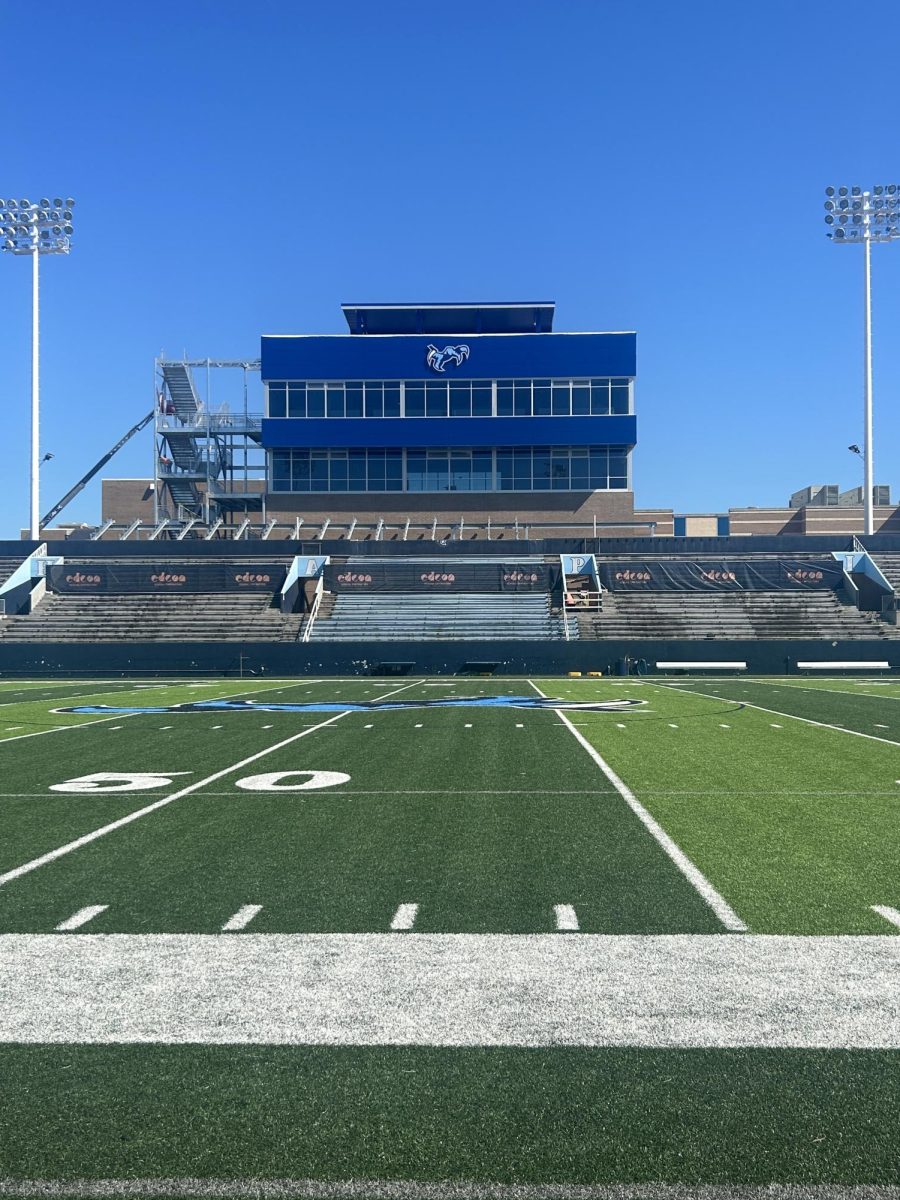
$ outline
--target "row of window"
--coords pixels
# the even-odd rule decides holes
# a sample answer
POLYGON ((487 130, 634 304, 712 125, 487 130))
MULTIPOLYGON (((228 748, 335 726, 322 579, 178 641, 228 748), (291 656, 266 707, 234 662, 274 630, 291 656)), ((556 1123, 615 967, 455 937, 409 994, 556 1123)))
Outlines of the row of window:
POLYGON ((526 447, 487 449, 474 448, 384 449, 292 449, 272 451, 270 487, 273 492, 359 492, 516 491, 627 489, 628 453, 627 447, 583 447, 526 447))
POLYGON ((268 413, 269 417, 288 418, 546 416, 598 416, 628 414, 630 410, 630 384, 628 379, 599 379, 460 380, 268 383, 268 413))

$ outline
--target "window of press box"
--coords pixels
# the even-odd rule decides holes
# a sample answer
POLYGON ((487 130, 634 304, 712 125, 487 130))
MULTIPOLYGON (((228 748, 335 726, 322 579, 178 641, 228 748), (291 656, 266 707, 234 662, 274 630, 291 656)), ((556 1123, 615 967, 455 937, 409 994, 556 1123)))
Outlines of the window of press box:
MULTIPOLYGON (((300 382, 277 382, 267 384, 269 417, 318 418, 401 417, 401 409, 407 417, 470 417, 491 416, 493 412, 493 383, 489 380, 428 380, 405 383, 405 408, 401 402, 401 385, 400 381, 300 382)), ((497 387, 497 416, 582 416, 625 415, 630 412, 630 381, 626 379, 602 379, 552 379, 498 380, 497 387)))

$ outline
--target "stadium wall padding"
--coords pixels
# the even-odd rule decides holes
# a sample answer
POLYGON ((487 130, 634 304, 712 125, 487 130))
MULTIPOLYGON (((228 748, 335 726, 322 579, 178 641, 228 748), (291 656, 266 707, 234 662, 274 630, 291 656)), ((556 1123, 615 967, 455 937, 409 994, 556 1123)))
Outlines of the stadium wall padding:
POLYGON ((484 642, 236 643, 22 644, 0 645, 0 676, 36 677, 181 676, 196 675, 286 677, 305 674, 351 676, 384 673, 440 675, 492 670, 501 675, 562 675, 570 671, 598 671, 615 675, 625 658, 645 660, 652 675, 655 661, 745 661, 751 674, 795 673, 797 661, 889 661, 892 671, 900 671, 900 639, 831 642, 805 639, 792 641, 633 641, 619 640, 556 642, 492 641, 484 642))

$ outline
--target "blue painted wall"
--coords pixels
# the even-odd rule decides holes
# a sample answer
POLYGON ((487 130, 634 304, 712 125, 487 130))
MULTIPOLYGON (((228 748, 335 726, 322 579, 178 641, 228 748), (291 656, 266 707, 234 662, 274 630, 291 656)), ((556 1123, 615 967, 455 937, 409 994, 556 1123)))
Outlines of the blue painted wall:
POLYGON ((464 378, 480 379, 509 378, 633 377, 636 373, 636 333, 562 333, 552 334, 482 335, 472 334, 449 337, 408 335, 394 336, 263 336, 261 340, 262 380, 326 380, 464 378), (470 357, 458 367, 448 366, 443 376, 435 373, 425 364, 428 344, 440 347, 464 343, 470 347, 470 357))
POLYGON ((450 447, 455 446, 479 447, 549 445, 601 445, 632 446, 636 443, 636 418, 632 415, 592 417, 367 418, 300 419, 272 418, 262 420, 261 444, 266 448, 450 447))

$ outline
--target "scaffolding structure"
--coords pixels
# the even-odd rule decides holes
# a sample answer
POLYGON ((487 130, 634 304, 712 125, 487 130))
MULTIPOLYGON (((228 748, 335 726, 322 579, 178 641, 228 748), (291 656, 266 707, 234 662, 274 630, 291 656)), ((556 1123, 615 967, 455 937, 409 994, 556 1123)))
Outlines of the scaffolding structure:
POLYGON ((266 459, 261 443, 262 400, 253 412, 250 407, 250 382, 260 374, 260 360, 172 360, 158 358, 155 363, 154 484, 154 523, 233 523, 239 518, 246 521, 249 513, 261 512, 265 521, 266 459), (222 380, 222 371, 241 372, 241 388, 236 397, 233 377, 222 380), (203 386, 198 387, 198 373, 203 379, 203 386))

